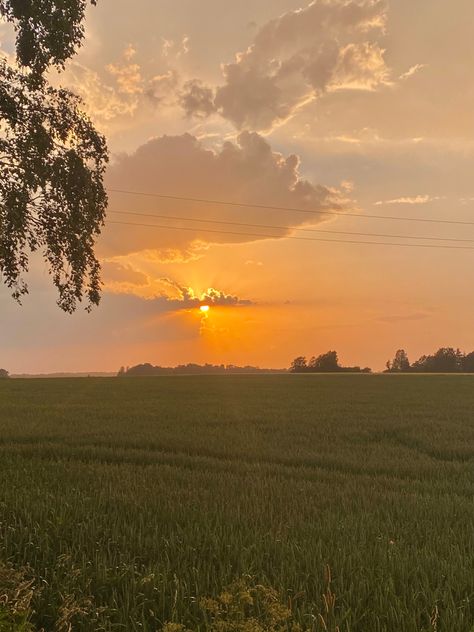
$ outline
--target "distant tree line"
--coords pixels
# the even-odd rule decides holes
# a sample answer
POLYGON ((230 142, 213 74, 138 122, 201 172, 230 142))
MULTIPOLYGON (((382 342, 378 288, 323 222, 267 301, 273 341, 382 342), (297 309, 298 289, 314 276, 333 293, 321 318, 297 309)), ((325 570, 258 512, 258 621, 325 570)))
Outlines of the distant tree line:
POLYGON ((401 349, 396 352, 395 357, 387 362, 385 372, 390 373, 462 373, 474 373, 474 352, 464 353, 457 349, 449 348, 441 348, 432 355, 424 355, 411 364, 405 350, 401 349))
POLYGON ((0 379, 4 379, 9 377, 9 372, 7 370, 0 368, 0 379))
MULTIPOLYGON (((118 373, 119 377, 171 375, 218 374, 246 374, 269 373, 327 373, 372 373, 369 367, 362 368, 358 366, 341 366, 337 351, 329 351, 318 356, 313 356, 308 359, 302 355, 293 360, 289 369, 269 369, 252 366, 238 366, 230 364, 224 365, 206 364, 202 365, 191 363, 171 367, 155 366, 149 363, 145 363, 130 367, 121 367, 118 373)), ((474 352, 464 353, 458 349, 450 348, 441 348, 432 355, 424 355, 411 364, 405 349, 401 349, 397 351, 393 359, 387 362, 385 373, 474 373, 474 352)), ((8 376, 8 372, 0 369, 0 378, 8 376)))
POLYGON ((221 374, 234 374, 277 373, 282 373, 287 372, 283 369, 262 369, 258 367, 250 366, 244 366, 242 367, 230 364, 225 366, 224 364, 218 365, 206 364, 202 365, 190 363, 173 367, 154 366, 148 363, 144 363, 131 367, 121 367, 118 373, 119 377, 149 376, 168 375, 221 374))
POLYGON ((335 373, 339 372, 352 373, 370 373, 371 369, 367 367, 362 369, 363 368, 357 366, 353 367, 344 367, 339 364, 338 355, 336 351, 329 351, 327 353, 311 357, 308 362, 305 356, 300 356, 294 359, 290 367, 290 372, 295 373, 335 373))

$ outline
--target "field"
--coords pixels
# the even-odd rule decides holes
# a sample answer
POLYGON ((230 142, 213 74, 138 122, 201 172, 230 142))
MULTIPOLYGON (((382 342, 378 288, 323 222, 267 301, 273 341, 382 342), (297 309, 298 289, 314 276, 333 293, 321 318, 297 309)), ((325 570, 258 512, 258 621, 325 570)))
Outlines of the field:
POLYGON ((214 597, 235 580, 272 587, 304 630, 354 632, 474 632, 474 377, 466 376, 261 375, 241 376, 31 380, 3 380, 0 385, 0 561, 34 582, 31 606, 34 629, 83 631, 112 630, 158 632, 167 621, 182 623, 192 630, 207 630, 201 597, 214 597))

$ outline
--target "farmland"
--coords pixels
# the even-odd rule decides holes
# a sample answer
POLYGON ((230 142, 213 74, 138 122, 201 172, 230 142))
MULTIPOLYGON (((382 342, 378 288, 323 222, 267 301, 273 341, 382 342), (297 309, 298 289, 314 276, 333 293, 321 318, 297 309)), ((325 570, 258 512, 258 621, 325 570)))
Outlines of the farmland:
POLYGON ((349 632, 474 632, 474 376, 257 375, 45 380, 2 380, 0 386, 0 561, 32 578, 35 590, 31 604, 33 629, 90 631, 103 630, 160 631, 166 622, 184 623, 189 629, 206 629, 199 604, 202 597, 214 597, 238 579, 273 587, 303 629, 349 632), (322 597, 328 590, 327 566, 332 572, 330 590, 337 598, 329 613, 322 597))

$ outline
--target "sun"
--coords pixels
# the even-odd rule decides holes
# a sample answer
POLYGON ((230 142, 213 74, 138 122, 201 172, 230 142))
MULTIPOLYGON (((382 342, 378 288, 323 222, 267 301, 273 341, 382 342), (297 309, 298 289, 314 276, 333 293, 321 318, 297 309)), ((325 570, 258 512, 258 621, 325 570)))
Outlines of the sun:
POLYGON ((199 309, 200 309, 201 312, 206 313, 210 310, 210 309, 209 305, 201 305, 199 309))

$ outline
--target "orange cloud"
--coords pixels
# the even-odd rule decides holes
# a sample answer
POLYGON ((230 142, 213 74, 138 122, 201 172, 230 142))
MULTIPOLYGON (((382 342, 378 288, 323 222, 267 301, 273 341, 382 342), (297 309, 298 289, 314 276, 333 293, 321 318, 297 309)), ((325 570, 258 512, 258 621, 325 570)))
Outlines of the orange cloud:
POLYGON ((387 14, 385 0, 315 0, 305 8, 288 12, 264 25, 256 35, 253 44, 245 51, 237 54, 234 62, 223 66, 225 83, 214 90, 196 81, 187 82, 181 95, 181 104, 188 115, 207 116, 217 111, 239 129, 267 130, 288 119, 303 105, 327 92, 339 89, 359 89, 372 90, 389 81, 389 72, 384 59, 384 52, 379 41, 384 32, 387 14))
POLYGON ((176 251, 197 253, 205 243, 244 243, 268 238, 268 229, 229 227, 224 222, 272 224, 289 228, 272 231, 276 239, 291 235, 294 227, 318 223, 326 218, 317 212, 346 208, 345 197, 337 191, 302 178, 299 173, 299 158, 295 155, 284 156, 273 151, 266 139, 256 133, 242 132, 236 142, 225 142, 220 150, 212 151, 193 135, 165 136, 152 140, 138 148, 134 154, 119 156, 108 172, 107 183, 110 195, 109 222, 100 243, 101 254, 107 258, 143 251, 176 251), (144 195, 130 195, 119 193, 123 191, 159 193, 234 202, 236 206, 226 206, 216 203, 201 204, 183 200, 161 199, 144 195), (280 207, 298 207, 315 213, 292 213, 241 207, 239 203, 274 205, 280 207), (158 224, 155 230, 149 224, 158 224), (182 216, 192 221, 182 221, 182 216), (155 221, 154 215, 161 215, 155 221))
POLYGON ((158 300, 169 307, 169 311, 198 308, 203 305, 224 307, 237 306, 246 306, 254 303, 250 300, 241 298, 233 294, 211 287, 199 292, 190 287, 182 285, 172 279, 165 277, 157 278, 138 270, 128 263, 123 263, 115 261, 105 260, 102 264, 102 274, 105 290, 111 293, 120 294, 130 294, 147 300, 158 300))

